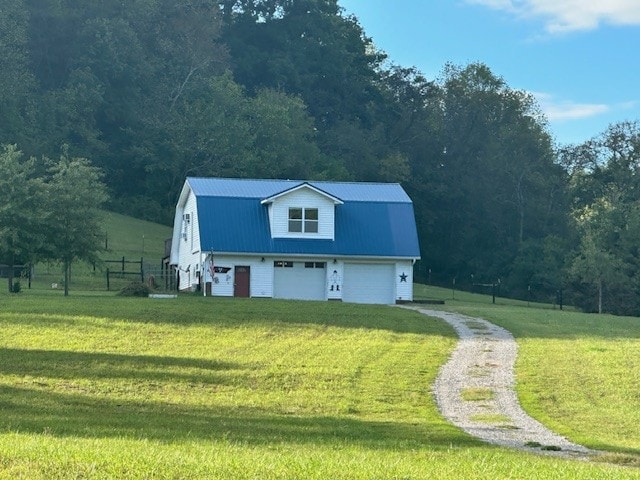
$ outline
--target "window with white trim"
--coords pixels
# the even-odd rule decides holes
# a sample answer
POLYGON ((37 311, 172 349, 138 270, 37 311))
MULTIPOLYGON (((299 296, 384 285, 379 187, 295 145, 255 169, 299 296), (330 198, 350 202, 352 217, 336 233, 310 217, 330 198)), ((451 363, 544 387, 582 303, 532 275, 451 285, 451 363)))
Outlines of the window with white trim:
POLYGON ((291 233, 318 233, 318 208, 289 208, 289 214, 288 231, 291 233))
POLYGON ((190 214, 183 214, 182 221, 182 237, 184 241, 187 241, 188 237, 188 227, 191 222, 190 214))

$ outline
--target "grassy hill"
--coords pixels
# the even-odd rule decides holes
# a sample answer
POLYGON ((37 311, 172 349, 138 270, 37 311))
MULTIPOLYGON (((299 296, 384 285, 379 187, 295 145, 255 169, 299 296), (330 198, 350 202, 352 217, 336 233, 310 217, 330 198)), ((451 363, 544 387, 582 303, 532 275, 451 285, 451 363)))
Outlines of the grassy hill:
MULTIPOLYGON (((607 464, 551 459, 482 444, 446 423, 438 413, 430 391, 434 377, 456 343, 453 331, 442 322, 399 308, 334 303, 205 298, 184 295, 173 301, 100 296, 52 297, 33 294, 0 297, 0 478, 76 478, 369 479, 373 478, 454 479, 538 478, 609 479, 640 478, 640 469, 607 464)), ((640 451, 636 422, 627 428, 628 441, 605 435, 607 415, 600 415, 600 424, 579 434, 581 440, 601 447, 603 442, 623 460, 640 451)), ((628 398, 621 411, 633 404, 634 393, 613 374, 607 391, 624 390, 628 398)), ((593 344, 597 348, 615 347, 605 335, 593 344)), ((540 392, 548 394, 558 386, 550 382, 540 392)), ((588 337, 588 327, 580 335, 588 337)))
POLYGON ((159 263, 164 255, 164 242, 172 236, 172 228, 170 227, 130 217, 112 212, 105 212, 104 226, 106 246, 106 251, 101 255, 105 259, 119 258, 123 256, 127 258, 138 259, 142 257, 152 262, 159 263))

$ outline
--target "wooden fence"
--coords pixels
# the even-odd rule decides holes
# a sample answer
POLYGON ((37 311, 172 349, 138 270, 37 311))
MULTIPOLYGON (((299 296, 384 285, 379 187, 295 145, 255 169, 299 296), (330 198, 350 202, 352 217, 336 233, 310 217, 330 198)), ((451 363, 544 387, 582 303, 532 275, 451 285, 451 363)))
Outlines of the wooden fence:
POLYGON ((112 277, 118 278, 133 277, 139 278, 140 282, 144 282, 144 278, 143 257, 138 260, 127 260, 123 255, 122 259, 116 260, 104 260, 104 263, 109 264, 116 264, 121 267, 115 271, 110 268, 106 268, 106 278, 107 290, 110 291, 110 281, 112 277), (138 267, 133 271, 129 270, 129 265, 137 265, 138 267))

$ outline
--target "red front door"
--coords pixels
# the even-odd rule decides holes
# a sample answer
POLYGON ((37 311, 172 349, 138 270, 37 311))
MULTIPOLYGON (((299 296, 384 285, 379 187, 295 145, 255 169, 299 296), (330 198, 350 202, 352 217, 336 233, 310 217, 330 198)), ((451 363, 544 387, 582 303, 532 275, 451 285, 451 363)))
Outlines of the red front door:
POLYGON ((236 297, 250 297, 250 266, 235 266, 235 272, 234 295, 236 297))

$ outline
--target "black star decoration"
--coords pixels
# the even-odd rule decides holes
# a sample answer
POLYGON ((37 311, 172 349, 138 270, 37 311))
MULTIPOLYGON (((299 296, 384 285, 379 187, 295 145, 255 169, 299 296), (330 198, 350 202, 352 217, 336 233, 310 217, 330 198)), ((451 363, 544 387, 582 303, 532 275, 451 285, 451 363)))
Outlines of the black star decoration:
POLYGON ((399 274, 400 280, 400 282, 405 282, 406 284, 407 280, 407 275, 403 272, 400 276, 399 274))

